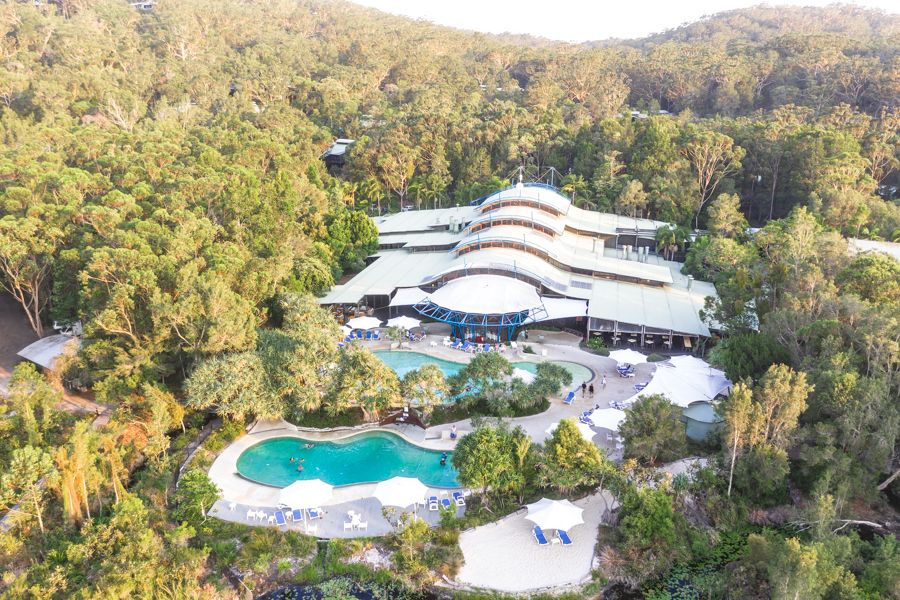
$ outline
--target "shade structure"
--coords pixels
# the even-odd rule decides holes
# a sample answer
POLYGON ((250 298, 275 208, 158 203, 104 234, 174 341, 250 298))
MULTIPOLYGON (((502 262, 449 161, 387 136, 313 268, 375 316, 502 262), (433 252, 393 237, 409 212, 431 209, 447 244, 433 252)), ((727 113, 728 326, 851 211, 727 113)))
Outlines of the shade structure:
POLYGON ((421 501, 425 498, 427 488, 418 478, 402 477, 398 476, 379 482, 376 486, 372 496, 379 500, 382 505, 389 506, 406 507, 421 501))
POLYGON ((387 321, 387 327, 396 327, 409 330, 410 329, 420 326, 421 322, 420 320, 410 317, 404 316, 398 316, 387 321))
POLYGON ((582 517, 583 509, 576 506, 567 500, 554 500, 543 498, 540 501, 527 505, 528 512, 525 518, 543 529, 557 529, 566 531, 584 522, 582 517))
POLYGON ((669 362, 660 364, 647 386, 630 398, 624 401, 624 405, 630 405, 640 397, 655 394, 662 394, 672 403, 684 408, 696 402, 712 402, 718 394, 727 395, 732 384, 721 370, 715 369, 701 359, 693 357, 673 357, 669 362))
MULTIPOLYGON (((583 438, 588 441, 591 442, 596 434, 588 425, 579 422, 576 425, 583 438)), ((559 422, 558 422, 551 425, 545 432, 548 436, 552 435, 559 426, 559 422)))
POLYGON ((353 329, 359 329, 366 330, 378 327, 381 325, 382 321, 374 317, 364 316, 366 317, 358 317, 351 319, 346 324, 353 329))
POLYGON ((328 501, 332 496, 333 486, 319 479, 313 479, 309 480, 300 480, 293 483, 282 489, 279 494, 279 502, 284 505, 299 509, 306 508, 315 508, 328 501))
POLYGON ((630 349, 622 349, 611 351, 608 356, 618 363, 641 364, 647 362, 647 356, 637 351, 630 349))
POLYGON ((595 409, 589 417, 594 426, 614 431, 618 431, 619 426, 624 420, 626 415, 625 411, 612 408, 606 408, 604 409, 595 409))
POLYGON ((430 298, 432 302, 447 309, 467 313, 490 314, 502 314, 528 311, 542 305, 541 299, 533 286, 527 283, 506 277, 494 275, 473 275, 451 281, 431 294, 430 298))

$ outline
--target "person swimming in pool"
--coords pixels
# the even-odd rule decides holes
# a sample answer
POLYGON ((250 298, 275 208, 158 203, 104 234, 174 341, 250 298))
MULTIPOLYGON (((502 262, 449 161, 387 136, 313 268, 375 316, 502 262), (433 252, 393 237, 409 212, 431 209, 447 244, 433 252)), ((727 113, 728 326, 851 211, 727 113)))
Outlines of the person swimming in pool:
POLYGON ((441 466, 445 466, 447 461, 448 454, 445 452, 441 454, 440 463, 441 466))
POLYGON ((311 449, 315 447, 315 445, 311 443, 308 443, 304 445, 305 450, 306 449, 311 449))
POLYGON ((297 472, 302 472, 304 467, 303 466, 301 463, 298 463, 297 468, 297 472))
POLYGON ((290 460, 291 463, 293 463, 297 460, 296 459, 295 457, 291 457, 290 460))

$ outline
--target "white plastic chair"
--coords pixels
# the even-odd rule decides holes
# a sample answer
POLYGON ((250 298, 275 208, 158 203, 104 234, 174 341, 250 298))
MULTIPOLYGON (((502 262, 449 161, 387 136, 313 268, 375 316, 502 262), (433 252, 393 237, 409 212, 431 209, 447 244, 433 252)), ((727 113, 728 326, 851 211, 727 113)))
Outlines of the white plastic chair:
POLYGON ((269 525, 275 524, 275 517, 276 516, 272 515, 268 517, 268 521, 267 521, 269 525))
POLYGON ((358 525, 358 529, 361 530, 366 530, 367 532, 367 528, 368 524, 367 521, 365 522, 360 522, 358 525))
POLYGON ((267 513, 263 511, 258 511, 257 513, 257 517, 259 521, 265 521, 268 517, 267 513))
POLYGON ((249 509, 246 516, 247 520, 255 520, 257 517, 257 511, 253 510, 254 509, 249 509))
POLYGON ((343 531, 352 531, 353 529, 353 524, 350 522, 344 522, 343 525, 343 531))
POLYGON ((235 512, 237 505, 235 502, 230 502, 232 503, 229 503, 228 507, 231 512, 235 512))

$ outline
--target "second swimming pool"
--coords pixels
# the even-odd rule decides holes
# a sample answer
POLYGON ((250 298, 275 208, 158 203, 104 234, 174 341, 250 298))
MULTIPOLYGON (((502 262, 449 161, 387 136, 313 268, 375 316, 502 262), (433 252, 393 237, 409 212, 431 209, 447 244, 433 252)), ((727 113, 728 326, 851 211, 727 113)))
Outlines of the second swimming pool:
MULTIPOLYGON (((398 377, 402 378, 409 372, 419 368, 425 364, 437 364, 446 378, 456 374, 464 367, 465 363, 451 361, 416 352, 383 350, 374 352, 374 354, 397 373, 398 377)), ((593 373, 589 368, 577 363, 565 361, 549 361, 567 369, 573 375, 573 385, 578 385, 582 382, 590 381, 593 377, 593 373)), ((535 374, 538 363, 527 361, 512 362, 512 366, 535 374)))

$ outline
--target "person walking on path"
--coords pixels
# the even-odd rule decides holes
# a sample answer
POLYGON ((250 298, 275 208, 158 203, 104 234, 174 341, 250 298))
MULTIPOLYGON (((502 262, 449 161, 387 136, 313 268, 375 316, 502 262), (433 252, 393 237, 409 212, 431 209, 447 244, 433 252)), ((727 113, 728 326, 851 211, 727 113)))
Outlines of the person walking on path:
POLYGON ((589 395, 592 399, 594 395, 594 387, 593 383, 591 383, 588 388, 589 394, 589 395))
POLYGON ((585 382, 583 382, 581 386, 582 396, 583 398, 585 395, 587 387, 587 383, 585 382))
POLYGON ((607 383, 607 379, 605 373, 602 378, 601 387, 605 390, 607 383))

